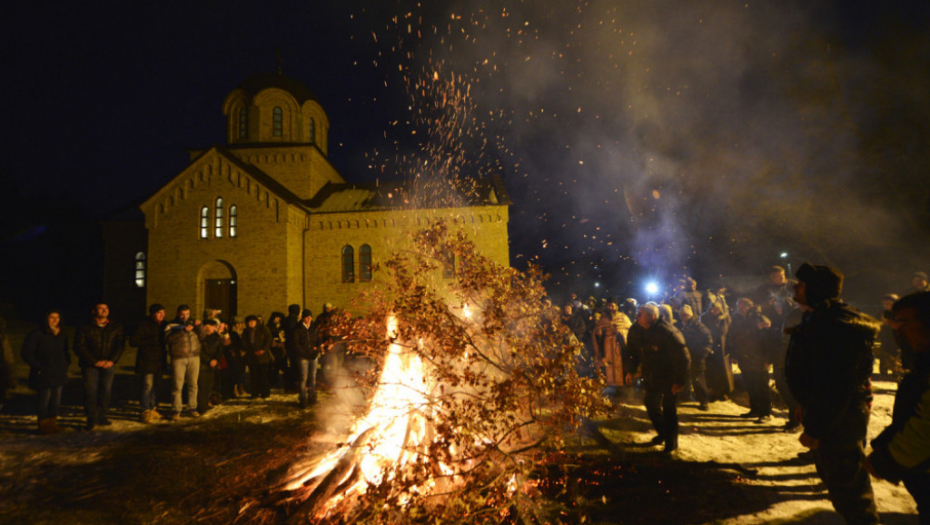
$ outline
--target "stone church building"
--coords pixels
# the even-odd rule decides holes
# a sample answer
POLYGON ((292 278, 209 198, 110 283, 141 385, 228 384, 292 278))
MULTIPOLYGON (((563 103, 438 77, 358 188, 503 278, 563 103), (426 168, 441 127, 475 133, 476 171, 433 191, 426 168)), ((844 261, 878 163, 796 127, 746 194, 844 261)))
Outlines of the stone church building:
POLYGON ((105 259, 104 299, 110 303, 115 318, 129 322, 145 316, 147 304, 158 302, 166 306, 170 318, 177 304, 189 304, 196 317, 207 307, 223 310, 222 316, 258 314, 267 317, 273 311, 286 311, 287 304, 299 304, 318 313, 326 301, 345 308, 360 290, 378 280, 371 267, 404 245, 409 233, 441 218, 464 227, 481 252, 502 265, 509 266, 508 213, 511 201, 499 176, 471 181, 470 190, 428 207, 413 205, 417 188, 405 182, 349 183, 327 159, 329 118, 310 91, 298 81, 279 73, 250 76, 227 96, 221 108, 227 119, 226 144, 192 152, 190 164, 139 206, 145 221, 116 219, 104 223, 105 259))

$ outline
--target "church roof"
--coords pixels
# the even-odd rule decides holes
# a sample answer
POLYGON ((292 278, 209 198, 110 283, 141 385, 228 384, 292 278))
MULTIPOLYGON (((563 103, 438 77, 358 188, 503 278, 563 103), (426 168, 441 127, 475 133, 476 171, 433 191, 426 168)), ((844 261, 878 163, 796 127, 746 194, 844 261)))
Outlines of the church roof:
POLYGON ((475 179, 456 179, 452 180, 379 182, 362 184, 328 184, 312 199, 303 203, 314 213, 330 213, 421 208, 447 208, 469 206, 496 205, 511 205, 512 202, 501 179, 497 174, 489 178, 475 179))
POLYGON ((302 104, 308 100, 318 101, 311 91, 299 81, 280 73, 264 73, 249 76, 239 84, 238 88, 244 90, 249 100, 263 90, 269 88, 277 88, 288 92, 297 100, 298 104, 302 104))

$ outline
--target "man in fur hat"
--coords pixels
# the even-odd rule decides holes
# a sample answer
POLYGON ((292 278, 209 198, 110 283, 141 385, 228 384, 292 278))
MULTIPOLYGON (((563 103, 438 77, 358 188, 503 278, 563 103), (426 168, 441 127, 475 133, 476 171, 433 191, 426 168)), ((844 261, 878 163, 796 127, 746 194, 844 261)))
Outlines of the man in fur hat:
POLYGON ((879 322, 849 306, 840 299, 843 275, 833 268, 805 263, 797 270, 794 300, 806 309, 801 323, 792 330, 786 361, 786 374, 789 388, 799 404, 798 417, 805 429, 799 440, 802 445, 812 450, 818 474, 826 485, 834 507, 850 524, 875 524, 879 522, 869 475, 864 466, 864 447, 872 398, 870 378, 873 364, 872 347, 879 330, 879 322))

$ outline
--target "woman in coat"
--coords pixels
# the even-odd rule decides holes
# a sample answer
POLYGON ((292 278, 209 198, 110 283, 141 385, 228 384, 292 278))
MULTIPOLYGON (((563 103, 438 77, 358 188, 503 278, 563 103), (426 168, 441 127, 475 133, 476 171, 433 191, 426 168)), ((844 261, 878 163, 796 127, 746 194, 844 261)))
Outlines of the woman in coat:
POLYGON ((250 370, 251 382, 251 398, 266 398, 270 396, 269 373, 269 367, 273 360, 271 354, 272 336, 268 328, 261 324, 256 316, 251 315, 246 318, 246 327, 242 335, 242 341, 245 352, 245 360, 250 370))
POLYGON ((70 359, 67 340, 60 328, 60 312, 53 310, 46 315, 43 324, 28 334, 23 344, 21 355, 23 359, 30 367, 29 387, 38 392, 38 426, 40 434, 53 434, 63 431, 57 424, 57 420, 63 386, 66 382, 70 359))

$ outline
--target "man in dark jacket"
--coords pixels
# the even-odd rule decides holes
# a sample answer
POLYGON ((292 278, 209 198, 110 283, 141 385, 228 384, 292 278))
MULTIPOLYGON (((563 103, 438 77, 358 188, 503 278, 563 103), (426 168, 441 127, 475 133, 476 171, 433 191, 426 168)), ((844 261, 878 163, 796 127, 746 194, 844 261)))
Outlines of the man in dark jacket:
POLYGON ((130 340, 130 344, 137 348, 135 371, 142 378, 140 407, 141 411, 140 420, 144 423, 152 423, 162 418, 157 410, 157 392, 162 376, 167 364, 166 352, 164 342, 164 324, 165 310, 161 304, 155 303, 149 307, 149 316, 141 322, 130 340))
POLYGON ((209 319, 203 326, 203 336, 200 341, 201 347, 199 356, 200 360, 197 395, 197 411, 201 416, 209 410, 215 375, 222 357, 224 343, 228 344, 229 339, 225 335, 226 327, 216 319, 209 319))
POLYGON ((709 329, 694 314, 690 305, 686 304, 679 310, 679 316, 682 322, 680 330, 686 342, 691 358, 691 365, 690 369, 691 381, 695 399, 699 404, 699 410, 708 411, 709 395, 705 375, 707 358, 712 352, 713 339, 709 329))
POLYGON ((74 350, 79 359, 85 391, 85 408, 87 419, 85 430, 93 430, 96 425, 107 426, 111 424, 107 417, 107 412, 110 402, 113 381, 116 370, 115 366, 124 350, 124 334, 121 324, 108 320, 109 310, 107 304, 102 302, 94 305, 92 322, 79 327, 75 335, 74 350))
POLYGON ((878 524, 878 515, 868 473, 864 466, 864 447, 872 398, 870 378, 873 364, 872 347, 879 328, 878 322, 843 303, 840 299, 843 275, 833 268, 804 263, 796 272, 798 282, 795 286, 795 301, 809 308, 799 325, 792 330, 786 361, 786 374, 789 388, 799 404, 800 418, 805 429, 800 438, 801 444, 813 451, 818 474, 827 486, 833 506, 850 524, 878 524))
POLYGON ((291 304, 288 308, 288 315, 283 322, 284 344, 288 363, 285 372, 284 380, 286 392, 296 392, 300 373, 298 359, 296 353, 295 332, 300 321, 301 307, 297 304, 291 304))
MULTIPOLYGON (((671 453, 678 449, 678 423, 676 397, 687 382, 690 364, 690 358, 683 335, 675 328, 659 317, 658 307, 652 303, 647 303, 640 309, 637 319, 637 324, 644 328, 641 344, 637 343, 637 355, 633 356, 634 371, 641 366, 641 371, 645 393, 644 403, 651 421, 658 434, 652 441, 655 445, 665 443, 665 453, 671 453)), ((625 379, 628 386, 632 384, 632 374, 628 373, 625 379)))
POLYGON ((930 292, 917 292, 900 299, 893 306, 893 323, 897 335, 908 343, 915 353, 915 368, 900 381, 896 395, 892 423, 872 443, 873 452, 867 460, 866 467, 876 478, 889 480, 894 483, 902 481, 916 501, 921 524, 930 523, 930 363, 930 292))
POLYGON ((301 320, 294 331, 295 344, 294 349, 296 361, 299 371, 299 403, 302 408, 317 402, 316 383, 316 378, 319 353, 319 339, 313 321, 312 312, 308 309, 304 309, 301 315, 301 320))

